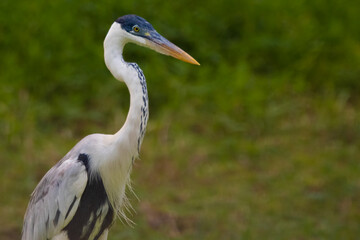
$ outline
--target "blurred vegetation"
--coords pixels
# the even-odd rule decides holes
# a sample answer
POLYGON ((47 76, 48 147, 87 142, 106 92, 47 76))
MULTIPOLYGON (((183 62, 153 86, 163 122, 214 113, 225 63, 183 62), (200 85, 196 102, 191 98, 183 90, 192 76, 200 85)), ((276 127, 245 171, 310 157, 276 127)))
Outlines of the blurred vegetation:
POLYGON ((136 213, 131 217, 136 224, 133 228, 116 222, 108 239, 358 239, 360 232, 360 164, 360 98, 360 25, 358 19, 360 5, 359 1, 307 0, 284 1, 232 0, 199 2, 190 0, 168 1, 117 1, 53 0, 19 1, 1 0, 0 5, 0 127, 0 191, 0 239, 19 239, 23 217, 30 194, 43 175, 56 162, 81 138, 93 132, 113 133, 122 125, 128 110, 129 96, 125 86, 115 81, 104 65, 102 43, 110 25, 118 16, 134 13, 148 19, 160 33, 195 57, 202 65, 197 67, 163 56, 137 46, 127 46, 125 53, 127 61, 136 61, 147 75, 150 103, 150 119, 140 158, 136 164, 132 175, 135 189, 140 201, 131 196, 136 213))

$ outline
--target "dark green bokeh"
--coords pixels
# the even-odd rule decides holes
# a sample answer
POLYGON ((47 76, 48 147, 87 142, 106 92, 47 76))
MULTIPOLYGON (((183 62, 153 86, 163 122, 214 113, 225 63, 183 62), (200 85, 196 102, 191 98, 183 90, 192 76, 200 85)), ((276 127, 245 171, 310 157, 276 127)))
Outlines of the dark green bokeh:
POLYGON ((134 13, 145 18, 164 36, 185 50, 202 64, 199 68, 133 45, 126 46, 125 59, 139 63, 147 78, 150 102, 150 119, 141 154, 141 160, 136 163, 133 174, 134 189, 141 201, 130 194, 135 211, 130 218, 137 224, 132 228, 117 221, 108 239, 357 239, 360 233, 360 182, 359 178, 360 140, 360 25, 358 19, 360 2, 327 0, 265 1, 223 0, 197 1, 75 1, 19 1, 1 0, 0 5, 0 116, 0 191, 0 239, 19 239, 23 215, 31 192, 46 171, 83 137, 94 132, 113 133, 122 125, 128 109, 129 97, 126 87, 113 79, 104 64, 102 42, 112 22, 121 15, 134 13))

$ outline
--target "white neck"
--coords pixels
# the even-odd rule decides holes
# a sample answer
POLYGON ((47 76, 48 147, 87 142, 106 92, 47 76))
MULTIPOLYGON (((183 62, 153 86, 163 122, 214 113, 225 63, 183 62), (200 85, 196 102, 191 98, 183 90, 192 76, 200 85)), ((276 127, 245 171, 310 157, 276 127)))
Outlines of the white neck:
MULTIPOLYGON (((128 63, 124 61, 122 54, 125 44, 133 40, 131 36, 125 31, 121 27, 118 23, 113 23, 104 41, 104 56, 106 65, 112 74, 117 80, 122 81, 126 84, 130 93, 130 108, 125 122, 123 126, 118 132, 111 136, 107 143, 106 151, 102 151, 99 157, 103 162, 96 167, 100 173, 109 199, 117 213, 127 219, 122 209, 126 204, 125 185, 130 186, 130 174, 133 160, 138 157, 148 118, 148 99, 146 81, 141 69, 134 63, 128 63), (109 145, 111 150, 109 152, 109 145)), ((141 40, 137 39, 135 41, 141 44, 141 40)))
POLYGON ((119 24, 115 22, 111 27, 104 41, 104 56, 106 65, 114 77, 118 80, 125 83, 130 93, 130 108, 125 122, 122 128, 113 135, 102 135, 102 140, 95 145, 93 149, 88 149, 94 161, 91 162, 92 168, 99 172, 110 202, 117 214, 122 216, 127 219, 123 211, 123 207, 126 203, 125 188, 130 185, 130 174, 133 162, 138 156, 148 120, 148 98, 145 78, 140 68, 134 63, 128 63, 124 61, 122 54, 124 46, 128 42, 134 42, 142 44, 142 39, 135 39, 130 34, 123 30, 119 24))
POLYGON ((114 136, 114 142, 119 151, 121 150, 121 154, 126 154, 127 151, 131 160, 138 155, 147 124, 148 116, 148 99, 146 81, 141 69, 134 63, 128 63, 124 61, 122 54, 125 44, 131 40, 128 33, 122 29, 118 23, 114 23, 111 27, 104 41, 104 54, 106 66, 117 80, 122 81, 127 85, 130 93, 130 108, 124 125, 114 136))

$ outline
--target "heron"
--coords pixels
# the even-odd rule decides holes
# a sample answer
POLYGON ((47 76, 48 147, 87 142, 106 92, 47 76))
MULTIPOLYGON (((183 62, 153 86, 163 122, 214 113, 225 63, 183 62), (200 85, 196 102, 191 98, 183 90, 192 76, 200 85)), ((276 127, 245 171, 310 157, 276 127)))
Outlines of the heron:
POLYGON ((148 21, 136 15, 127 15, 117 18, 109 29, 104 41, 104 58, 106 66, 115 78, 126 85, 130 94, 130 106, 124 125, 114 134, 92 134, 85 137, 80 141, 58 162, 48 171, 40 181, 31 195, 24 219, 22 234, 22 240, 43 240, 47 239, 60 240, 107 239, 109 229, 117 218, 126 219, 125 212, 128 202, 126 195, 126 189, 130 187, 130 175, 134 161, 138 158, 146 128, 149 114, 149 104, 146 80, 142 71, 136 63, 126 62, 123 57, 123 50, 126 43, 134 43, 149 48, 162 54, 168 55, 188 63, 200 65, 194 58, 159 34, 148 21))

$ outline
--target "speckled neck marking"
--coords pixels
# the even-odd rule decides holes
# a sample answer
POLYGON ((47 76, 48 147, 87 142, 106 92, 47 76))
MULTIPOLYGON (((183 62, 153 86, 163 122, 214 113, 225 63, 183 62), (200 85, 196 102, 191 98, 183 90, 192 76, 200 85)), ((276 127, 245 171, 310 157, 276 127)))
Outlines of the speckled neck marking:
POLYGON ((138 153, 140 152, 140 148, 146 131, 146 128, 149 114, 148 101, 148 96, 146 80, 142 70, 140 68, 136 63, 129 63, 130 66, 133 67, 138 74, 138 78, 140 83, 142 87, 142 99, 143 101, 141 107, 140 124, 139 129, 139 133, 137 141, 137 147, 138 153))

